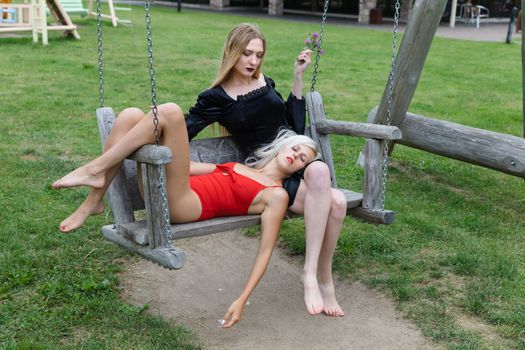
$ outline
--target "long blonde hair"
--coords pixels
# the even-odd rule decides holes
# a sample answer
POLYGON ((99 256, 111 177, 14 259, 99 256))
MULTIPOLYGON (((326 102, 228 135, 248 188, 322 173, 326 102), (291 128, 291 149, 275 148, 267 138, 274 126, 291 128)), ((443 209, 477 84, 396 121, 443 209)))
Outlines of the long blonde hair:
POLYGON ((270 143, 261 147, 255 151, 251 157, 247 158, 245 163, 251 167, 258 168, 258 169, 262 168, 278 155, 279 151, 285 147, 293 147, 297 145, 304 145, 314 151, 314 157, 312 160, 320 159, 321 155, 320 156, 319 148, 315 141, 309 137, 304 135, 299 135, 292 131, 287 129, 281 129, 275 139, 270 143))
MULTIPOLYGON (((230 78, 233 68, 241 56, 251 40, 256 39, 260 39, 263 44, 263 55, 260 62, 253 75, 257 80, 260 77, 264 55, 266 51, 266 41, 264 35, 256 24, 246 23, 241 23, 232 29, 229 33, 224 44, 222 58, 220 64, 218 73, 211 87, 212 88, 217 87, 221 85, 230 78)), ((214 123, 211 127, 214 134, 218 129, 221 136, 226 136, 230 134, 224 127, 214 123)))

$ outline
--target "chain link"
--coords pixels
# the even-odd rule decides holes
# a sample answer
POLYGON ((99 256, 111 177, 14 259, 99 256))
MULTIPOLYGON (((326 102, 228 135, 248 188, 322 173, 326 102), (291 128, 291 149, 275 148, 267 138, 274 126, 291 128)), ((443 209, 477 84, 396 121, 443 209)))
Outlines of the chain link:
POLYGON ((102 35, 102 28, 101 5, 101 0, 97 0, 96 6, 97 16, 97 29, 98 51, 98 65, 99 87, 99 101, 100 107, 104 107, 104 89, 103 66, 103 58, 102 35))
POLYGON ((317 82, 317 79, 319 67, 319 62, 321 54, 322 42, 323 37, 325 29, 325 26, 327 15, 329 4, 329 0, 325 0, 321 24, 321 27, 319 35, 318 44, 318 49, 315 58, 314 64, 314 68, 312 82, 310 90, 312 93, 315 89, 315 86, 317 82))
MULTIPOLYGON (((158 128, 158 124, 157 91, 157 86, 155 76, 153 53, 153 48, 151 24, 151 17, 150 4, 149 0, 145 0, 146 23, 147 35, 147 44, 149 56, 148 58, 151 88, 151 97, 153 118, 155 142, 158 147, 160 140, 160 132, 158 128)), ((167 245, 171 248, 173 248, 171 241, 170 218, 169 220, 168 201, 166 191, 166 185, 164 167, 161 165, 160 170, 159 178, 160 186, 159 191, 162 198, 162 207, 164 226, 164 232, 167 238, 167 245)))
MULTIPOLYGON (((385 125, 390 126, 392 121, 391 111, 392 112, 393 89, 395 65, 396 56, 397 48, 397 36, 399 24, 400 6, 400 0, 396 0, 395 7, 394 24, 392 38, 392 49, 391 62, 388 85, 387 100, 387 112, 386 116, 385 125)), ((384 210, 385 203, 386 189, 386 185, 388 169, 388 156, 389 150, 388 141, 385 140, 384 144, 383 155, 382 178, 381 205, 381 210, 384 210)))
POLYGON ((145 0, 146 19, 147 39, 149 70, 151 86, 151 97, 153 117, 154 131, 155 141, 157 145, 159 145, 160 139, 160 134, 158 128, 158 119, 157 96, 157 86, 155 76, 154 64, 153 51, 152 34, 151 25, 151 17, 150 4, 149 0, 145 0))
POLYGON ((171 247, 171 242, 172 238, 170 226, 170 222, 168 206, 167 204, 168 202, 166 191, 166 187, 164 170, 164 166, 161 166, 160 169, 160 187, 160 192, 162 199, 162 204, 161 202, 162 207, 163 217, 167 237, 167 241, 170 247, 171 247))

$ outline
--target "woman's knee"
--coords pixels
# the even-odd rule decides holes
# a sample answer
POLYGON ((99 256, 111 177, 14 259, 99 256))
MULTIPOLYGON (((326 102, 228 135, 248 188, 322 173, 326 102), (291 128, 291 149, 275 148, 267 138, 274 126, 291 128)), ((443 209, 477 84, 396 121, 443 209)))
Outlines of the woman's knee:
POLYGON ((138 108, 134 107, 128 107, 123 110, 119 115, 116 121, 116 125, 121 124, 130 124, 133 126, 139 122, 145 117, 145 113, 143 111, 138 108))
POLYGON ((344 193, 336 189, 332 189, 332 200, 331 215, 338 218, 343 218, 346 216, 347 206, 346 195, 345 197, 344 193))
POLYGON ((175 103, 166 103, 158 106, 158 113, 161 119, 164 119, 170 123, 180 124, 184 122, 184 115, 181 108, 175 103))
POLYGON ((306 183, 309 188, 315 187, 320 188, 326 188, 331 186, 331 176, 330 171, 326 163, 319 161, 315 161, 307 166, 304 173, 304 179, 306 183))

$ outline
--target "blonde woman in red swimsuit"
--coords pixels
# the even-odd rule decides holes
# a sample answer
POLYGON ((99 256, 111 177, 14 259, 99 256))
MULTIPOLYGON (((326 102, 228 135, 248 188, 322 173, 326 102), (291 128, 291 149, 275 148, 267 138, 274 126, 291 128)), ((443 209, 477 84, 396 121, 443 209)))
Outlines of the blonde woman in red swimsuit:
MULTIPOLYGON (((310 138, 287 131, 281 132, 276 140, 256 153, 264 156, 252 167, 237 163, 218 165, 207 163, 191 163, 189 156, 189 142, 183 114, 180 108, 174 104, 164 104, 158 109, 160 139, 161 144, 170 148, 174 158, 166 167, 167 188, 170 216, 172 223, 182 223, 208 219, 213 217, 252 214, 261 214, 261 239, 259 249, 252 269, 241 295, 231 305, 224 317, 221 327, 228 328, 240 321, 246 301, 266 271, 274 247, 278 237, 280 226, 288 206, 288 194, 282 187, 284 179, 304 168, 319 156, 316 144, 310 138), (190 178, 190 162, 192 175, 190 178)), ((105 190, 125 158, 143 145, 155 143, 155 137, 151 130, 151 112, 139 121, 122 116, 117 119, 117 123, 125 124, 130 128, 122 135, 118 135, 117 142, 102 155, 53 183, 54 189, 84 186, 105 190)), ((67 231, 69 227, 59 227, 63 231, 67 231)), ((123 130, 122 124, 116 130, 123 130)))

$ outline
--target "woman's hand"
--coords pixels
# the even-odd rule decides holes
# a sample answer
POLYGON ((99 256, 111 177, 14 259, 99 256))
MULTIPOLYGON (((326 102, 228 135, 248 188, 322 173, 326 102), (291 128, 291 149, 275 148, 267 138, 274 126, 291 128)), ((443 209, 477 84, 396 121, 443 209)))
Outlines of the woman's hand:
POLYGON ((224 316, 223 320, 218 321, 222 327, 223 328, 229 328, 233 326, 241 320, 245 304, 242 300, 238 299, 232 303, 227 312, 224 316))
POLYGON ((295 66, 295 71, 296 75, 301 75, 301 77, 306 69, 307 69, 311 62, 311 55, 312 51, 309 49, 304 49, 304 50, 300 52, 296 59, 295 66))

